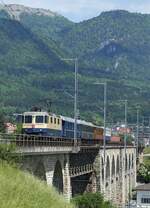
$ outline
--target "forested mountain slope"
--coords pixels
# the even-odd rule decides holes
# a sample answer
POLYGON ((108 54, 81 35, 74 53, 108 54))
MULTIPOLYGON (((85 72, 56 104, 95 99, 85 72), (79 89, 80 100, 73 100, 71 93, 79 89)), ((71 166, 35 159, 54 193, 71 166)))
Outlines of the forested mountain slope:
POLYGON ((61 46, 67 49, 71 54, 71 55, 80 57, 80 59, 86 66, 94 68, 113 74, 122 78, 140 79, 149 79, 150 72, 149 68, 150 60, 150 15, 138 14, 134 13, 130 13, 126 11, 113 11, 109 12, 104 12, 99 16, 95 18, 74 25, 73 27, 66 31, 61 40, 61 46))
POLYGON ((108 89, 107 93, 108 103, 107 113, 110 118, 114 120, 118 119, 122 120, 124 116, 123 112, 124 108, 123 104, 118 100, 129 99, 128 119, 132 121, 135 116, 135 108, 137 104, 142 104, 141 113, 146 116, 149 112, 150 90, 149 82, 150 76, 150 15, 136 14, 123 11, 117 11, 105 12, 95 18, 76 24, 57 14, 46 10, 39 10, 26 8, 21 6, 17 14, 13 5, 15 20, 8 20, 7 8, 1 10, 0 15, 0 71, 1 75, 0 80, 1 105, 9 112, 21 111, 29 108, 34 105, 46 106, 45 100, 50 99, 52 103, 51 110, 57 113, 73 115, 73 99, 68 96, 68 92, 73 95, 74 91, 74 66, 72 62, 66 63, 60 58, 78 57, 79 61, 79 103, 80 116, 94 121, 99 119, 99 115, 103 116, 102 108, 103 106, 103 86, 94 85, 95 82, 108 82, 108 89))
POLYGON ((63 71, 63 74, 68 69, 65 63, 61 61, 54 51, 28 29, 26 28, 17 21, 15 21, 4 19, 0 19, 0 93, 1 97, 0 102, 1 104, 1 108, 6 107, 7 109, 14 108, 13 111, 15 111, 19 108, 26 108, 39 101, 37 100, 46 96, 47 99, 47 89, 49 89, 49 84, 54 82, 54 77, 63 71), (49 82, 52 78, 53 76, 53 81, 49 82))

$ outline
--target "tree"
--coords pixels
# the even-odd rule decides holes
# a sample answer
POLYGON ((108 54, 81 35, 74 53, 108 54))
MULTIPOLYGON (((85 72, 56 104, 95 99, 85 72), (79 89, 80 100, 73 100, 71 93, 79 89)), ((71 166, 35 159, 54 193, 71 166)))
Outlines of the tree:
POLYGON ((15 145, 9 144, 10 145, 6 144, 0 144, 0 162, 4 161, 12 165, 14 165, 18 164, 21 160, 22 159, 19 155, 15 153, 16 148, 15 145))
POLYGON ((0 112, 0 132, 4 133, 5 131, 5 117, 3 112, 0 112))
POLYGON ((150 165, 148 164, 140 164, 140 167, 137 174, 138 180, 139 181, 143 183, 149 183, 150 179, 150 165))
POLYGON ((72 199, 74 200, 72 200, 75 205, 79 208, 113 208, 113 206, 110 202, 106 201, 105 203, 103 196, 99 193, 98 192, 96 193, 86 193, 82 195, 79 195, 74 198, 72 199))

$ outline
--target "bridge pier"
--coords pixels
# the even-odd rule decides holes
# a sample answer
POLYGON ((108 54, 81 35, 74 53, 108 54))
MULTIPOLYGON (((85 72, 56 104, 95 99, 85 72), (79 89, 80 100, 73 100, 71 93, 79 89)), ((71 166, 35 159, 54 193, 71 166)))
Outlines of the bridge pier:
POLYGON ((65 198, 69 201, 71 199, 72 195, 71 181, 69 169, 70 166, 69 161, 69 154, 55 154, 53 155, 32 155, 24 157, 24 159, 22 163, 22 169, 27 171, 36 176, 40 179, 46 181, 49 186, 54 186, 58 192, 63 194, 65 198))
POLYGON ((69 170, 70 166, 69 155, 67 154, 65 155, 64 166, 64 175, 63 173, 64 188, 63 193, 65 198, 66 198, 69 202, 72 197, 72 192, 71 181, 70 172, 69 170))

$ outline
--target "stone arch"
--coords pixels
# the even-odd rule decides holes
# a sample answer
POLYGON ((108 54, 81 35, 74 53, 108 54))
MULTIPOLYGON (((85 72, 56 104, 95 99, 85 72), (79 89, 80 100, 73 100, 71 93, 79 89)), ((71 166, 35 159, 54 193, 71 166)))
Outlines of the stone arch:
POLYGON ((53 182, 52 183, 55 188, 56 188, 59 193, 63 193, 63 176, 62 169, 60 161, 57 161, 55 166, 53 178, 53 182))
POLYGON ((46 174, 45 167, 42 161, 39 161, 34 171, 34 175, 36 176, 41 180, 46 181, 46 174))
POLYGON ((112 164, 111 168, 112 166, 111 171, 111 175, 114 176, 115 174, 115 163, 114 154, 112 160, 112 164))
POLYGON ((119 155, 117 155, 116 170, 117 175, 118 174, 120 170, 120 164, 119 159, 119 155))
POLYGON ((107 180, 110 176, 110 160, 108 156, 107 155, 106 166, 106 178, 107 180))

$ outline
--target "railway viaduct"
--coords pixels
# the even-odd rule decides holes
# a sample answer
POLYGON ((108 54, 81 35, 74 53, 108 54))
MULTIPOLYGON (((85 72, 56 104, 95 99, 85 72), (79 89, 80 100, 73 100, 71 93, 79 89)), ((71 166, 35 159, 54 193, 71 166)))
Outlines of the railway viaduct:
POLYGON ((17 153, 21 154, 23 155, 22 166, 24 170, 28 171, 41 179, 46 181, 48 185, 53 186, 60 192, 64 195, 67 200, 69 200, 77 194, 81 194, 85 192, 102 192, 106 200, 110 200, 114 203, 119 207, 122 207, 128 200, 130 194, 132 190, 136 185, 136 151, 135 147, 131 146, 127 146, 126 149, 122 146, 110 145, 106 147, 105 160, 104 162, 104 157, 103 146, 97 144, 93 145, 84 145, 80 144, 80 148, 78 150, 75 154, 73 144, 65 142, 60 141, 52 143, 52 141, 42 142, 37 142, 37 140, 31 141, 27 141, 21 140, 18 142, 17 140, 17 153))

